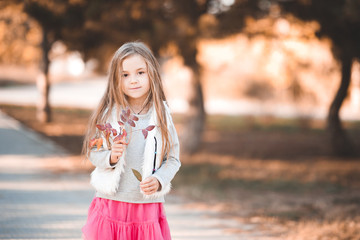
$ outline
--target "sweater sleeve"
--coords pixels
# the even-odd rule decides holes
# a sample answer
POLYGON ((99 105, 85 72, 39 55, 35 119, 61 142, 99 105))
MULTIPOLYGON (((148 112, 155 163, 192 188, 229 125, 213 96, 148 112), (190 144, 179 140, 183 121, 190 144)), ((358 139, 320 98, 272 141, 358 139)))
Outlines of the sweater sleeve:
POLYGON ((94 166, 100 168, 112 168, 115 166, 111 166, 110 163, 110 159, 111 151, 109 150, 98 150, 100 151, 95 150, 91 150, 90 154, 89 159, 94 166))
MULTIPOLYGON (((111 150, 108 150, 107 142, 106 141, 103 135, 101 134, 102 140, 103 138, 103 143, 102 147, 98 150, 95 149, 97 148, 92 148, 90 151, 89 158, 90 162, 96 167, 105 169, 106 168, 114 168, 116 164, 114 165, 110 165, 110 162, 111 150)), ((112 117, 113 119, 113 116, 114 112, 113 111, 110 120, 110 122, 112 117)), ((104 114, 109 110, 107 108, 104 114)))
POLYGON ((175 127, 173 123, 171 122, 169 130, 170 131, 171 141, 172 145, 171 143, 170 153, 167 154, 167 158, 163 161, 160 167, 160 168, 152 175, 158 179, 162 187, 168 185, 174 177, 178 171, 181 165, 179 158, 180 149, 178 136, 175 127))

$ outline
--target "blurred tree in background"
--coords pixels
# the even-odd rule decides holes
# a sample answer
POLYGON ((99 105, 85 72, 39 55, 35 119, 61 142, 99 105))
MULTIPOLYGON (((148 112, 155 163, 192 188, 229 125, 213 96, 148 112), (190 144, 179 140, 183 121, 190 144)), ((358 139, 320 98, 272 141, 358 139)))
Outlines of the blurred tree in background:
POLYGON ((338 90, 330 106, 328 116, 328 128, 335 153, 342 156, 353 155, 355 152, 353 145, 342 126, 339 114, 342 104, 348 93, 348 89, 351 81, 351 72, 352 64, 355 59, 360 57, 360 0, 340 0, 336 1, 316 0, 295 0, 293 1, 273 1, 274 4, 280 6, 283 14, 290 13, 297 17, 306 21, 316 21, 321 25, 316 34, 320 38, 327 37, 331 39, 332 43, 332 50, 334 57, 338 60, 341 67, 341 79, 338 90))
POLYGON ((39 67, 40 73, 37 78, 37 84, 41 95, 41 99, 38 104, 38 112, 37 110, 38 119, 42 122, 49 122, 51 117, 49 101, 49 92, 50 88, 49 73, 49 64, 50 66, 49 53, 52 46, 56 41, 60 40, 67 44, 70 48, 77 43, 79 31, 77 30, 82 29, 84 21, 82 11, 82 6, 75 1, 55 1, 33 0, 26 0, 24 3, 24 10, 31 18, 35 19, 40 26, 42 31, 42 38, 40 46, 41 46, 42 54, 41 63, 39 67))
MULTIPOLYGON (((82 11, 82 6, 76 1, 56 1, 34 0, 18 1, 20 0, 5 0, 1 2, 1 8, 22 8, 23 12, 31 18, 24 21, 20 25, 24 26, 26 34, 29 34, 36 29, 33 23, 35 21, 40 28, 41 32, 41 39, 38 40, 41 51, 39 62, 39 73, 36 80, 40 94, 40 99, 38 106, 37 116, 40 122, 49 122, 51 119, 51 110, 49 102, 50 83, 49 78, 49 68, 50 62, 49 57, 49 53, 54 42, 61 40, 71 49, 76 49, 81 47, 80 43, 78 39, 81 35, 81 31, 84 21, 82 11)), ((20 18, 15 14, 12 16, 8 16, 6 22, 9 24, 19 21, 20 18)), ((19 33, 19 24, 17 24, 16 28, 11 29, 13 33, 19 33)), ((16 53, 20 51, 12 51, 16 53)), ((24 39, 29 39, 29 37, 24 39)))
MULTIPOLYGON (((334 57, 338 60, 341 67, 341 81, 337 92, 330 106, 327 119, 332 148, 337 155, 346 156, 351 156, 355 154, 355 150, 343 127, 339 116, 339 112, 343 102, 347 95, 351 79, 351 72, 352 64, 355 59, 360 57, 360 0, 341 0, 337 1, 315 0, 260 0, 250 1, 236 0, 229 10, 219 15, 220 22, 222 31, 219 35, 225 35, 238 32, 242 30, 246 24, 244 16, 248 15, 254 18, 258 18, 269 17, 275 19, 282 17, 286 18, 293 16, 305 21, 316 21, 320 26, 316 33, 318 38, 330 38, 332 42, 332 50, 334 57)), ((262 29, 256 33, 252 32, 248 35, 258 34, 262 34, 272 38, 268 31, 262 29)))
POLYGON ((2 44, 0 48, 0 63, 34 65, 38 60, 36 57, 39 53, 37 46, 40 42, 39 35, 40 35, 38 26, 35 21, 31 21, 27 15, 27 14, 22 12, 23 8, 23 4, 10 4, 9 1, 1 1, 0 4, 0 40, 2 44))

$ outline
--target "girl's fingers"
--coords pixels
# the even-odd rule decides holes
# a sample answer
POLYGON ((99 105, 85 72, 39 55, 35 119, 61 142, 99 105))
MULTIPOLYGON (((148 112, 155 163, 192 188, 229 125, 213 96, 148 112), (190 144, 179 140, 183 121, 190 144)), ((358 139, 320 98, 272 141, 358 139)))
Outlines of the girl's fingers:
POLYGON ((122 145, 114 145, 113 144, 112 149, 124 149, 126 148, 122 145))
POLYGON ((111 155, 112 157, 116 157, 117 158, 121 157, 123 153, 119 152, 112 152, 111 155))
POLYGON ((151 181, 151 178, 149 177, 145 179, 139 184, 145 184, 151 181))
POLYGON ((145 179, 140 185, 141 189, 143 190, 145 194, 151 194, 155 192, 156 192, 159 187, 158 183, 156 178, 152 177, 145 179))
POLYGON ((112 149, 112 152, 116 152, 120 153, 124 152, 124 149, 112 149))
POLYGON ((122 156, 122 154, 117 153, 112 155, 118 158, 122 156))
POLYGON ((143 191, 144 190, 148 190, 147 191, 154 189, 152 188, 156 188, 156 187, 155 183, 154 185, 150 185, 142 186, 143 191))
POLYGON ((151 188, 153 189, 142 189, 145 194, 150 194, 156 192, 156 188, 151 188))
POLYGON ((150 181, 152 180, 145 179, 144 181, 140 183, 140 186, 144 188, 149 187, 151 185, 150 181))
POLYGON ((125 150, 121 149, 112 149, 112 152, 117 153, 121 153, 125 150))
POLYGON ((125 145, 127 145, 125 142, 121 141, 115 141, 112 146, 112 149, 117 148, 119 148, 124 149, 125 147, 125 145))
POLYGON ((112 147, 112 153, 123 153, 124 152, 124 148, 122 147, 112 147))

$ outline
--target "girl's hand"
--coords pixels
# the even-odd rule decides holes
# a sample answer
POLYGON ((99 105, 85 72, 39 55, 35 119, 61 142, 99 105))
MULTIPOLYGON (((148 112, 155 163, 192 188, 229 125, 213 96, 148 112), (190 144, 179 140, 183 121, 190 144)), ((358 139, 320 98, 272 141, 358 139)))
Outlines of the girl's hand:
POLYGON ((150 195, 157 192, 160 186, 158 179, 152 176, 151 176, 147 178, 140 183, 140 187, 144 193, 146 195, 150 195))
POLYGON ((122 155, 125 149, 125 147, 126 143, 121 140, 114 142, 111 148, 111 152, 110 163, 111 164, 113 165, 117 163, 119 159, 122 155))

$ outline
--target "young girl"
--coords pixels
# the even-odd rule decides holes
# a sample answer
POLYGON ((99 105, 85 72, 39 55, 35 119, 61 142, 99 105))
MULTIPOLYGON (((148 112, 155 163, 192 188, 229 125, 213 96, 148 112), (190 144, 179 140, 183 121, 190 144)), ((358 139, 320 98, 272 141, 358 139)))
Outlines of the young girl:
POLYGON ((96 187, 96 195, 89 208, 87 221, 82 230, 84 239, 89 240, 97 239, 101 240, 120 239, 128 240, 139 239, 154 240, 171 239, 170 233, 163 206, 164 197, 171 189, 171 181, 180 167, 179 154, 179 141, 166 101, 162 85, 158 63, 150 50, 142 42, 131 42, 123 45, 116 51, 111 62, 107 89, 99 105, 90 119, 88 131, 84 141, 83 152, 96 168, 92 175, 91 183, 96 187), (136 126, 126 128, 128 136, 119 140, 114 138, 112 133, 109 142, 105 137, 101 140, 102 146, 98 149, 91 144, 92 139, 101 134, 96 125, 110 123, 113 129, 120 129, 123 120, 127 120, 120 114, 124 114, 136 122, 136 126), (139 172, 142 178, 138 180, 133 169, 139 172), (108 190, 113 185, 112 191, 108 190))

